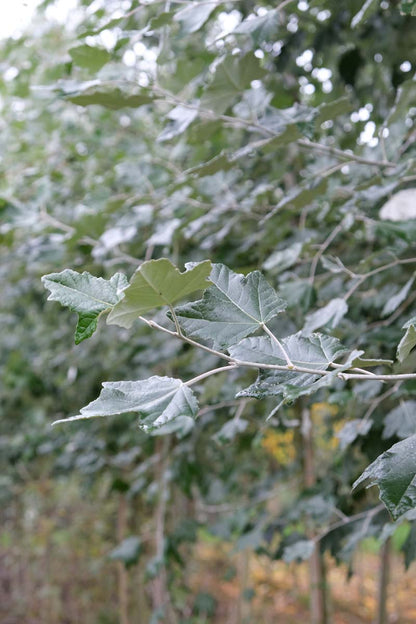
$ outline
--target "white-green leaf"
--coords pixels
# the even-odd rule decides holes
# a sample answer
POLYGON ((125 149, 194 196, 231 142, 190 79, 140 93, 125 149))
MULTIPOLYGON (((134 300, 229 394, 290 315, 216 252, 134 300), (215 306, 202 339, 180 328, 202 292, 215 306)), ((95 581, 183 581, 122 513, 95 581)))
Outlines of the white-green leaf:
POLYGON ((272 37, 274 37, 279 27, 279 15, 277 10, 273 9, 263 15, 254 17, 250 14, 250 19, 246 19, 243 21, 234 29, 233 34, 250 34, 256 42, 259 41, 263 42, 268 40, 272 37))
POLYGON ((85 43, 69 49, 69 54, 76 65, 91 70, 92 72, 96 72, 110 60, 111 56, 107 50, 103 48, 93 47, 85 43))
POLYGON ((283 559, 286 563, 290 563, 294 561, 302 561, 306 560, 310 558, 316 546, 313 540, 300 540, 289 546, 285 547, 283 554, 283 559))
MULTIPOLYGON (((353 351, 345 364, 329 372, 324 376, 311 373, 301 373, 289 370, 285 371, 261 369, 258 377, 254 384, 238 393, 237 397, 249 396, 260 399, 270 396, 275 396, 283 398, 284 402, 295 399, 303 395, 310 395, 322 388, 331 385, 339 372, 351 366, 351 361, 363 352, 353 351)), ((347 351, 336 338, 319 334, 314 334, 307 338, 298 333, 281 340, 282 345, 292 361, 296 366, 321 370, 327 370, 331 362, 347 351)), ((233 358, 265 364, 286 365, 283 355, 278 345, 268 337, 251 337, 228 349, 233 358)))
POLYGON ((75 343, 78 344, 92 335, 96 329, 99 315, 103 312, 111 308, 121 300, 124 290, 128 285, 127 279, 123 274, 117 273, 109 280, 95 277, 87 272, 80 273, 67 269, 61 272, 49 274, 42 277, 43 284, 50 292, 48 300, 60 302, 64 306, 77 313, 79 317, 75 335, 75 343))
POLYGON ((174 15, 174 20, 181 23, 183 34, 190 34, 198 31, 203 25, 218 5, 214 2, 190 2, 189 5, 179 11, 174 15))
POLYGON ((401 363, 405 360, 416 345, 416 330, 415 325, 411 324, 407 329, 397 348, 397 358, 401 363))
POLYGON ((414 276, 400 289, 400 291, 390 298, 386 303, 382 311, 382 316, 386 316, 394 312, 398 307, 406 298, 414 281, 414 276))
POLYGON ((196 118, 198 114, 197 110, 194 110, 181 105, 178 105, 167 114, 167 119, 170 120, 168 124, 156 140, 159 142, 167 141, 183 133, 187 128, 196 118))
POLYGON ((134 564, 138 561, 142 548, 142 544, 140 538, 136 536, 131 536, 126 538, 115 548, 110 552, 108 556, 110 559, 123 562, 127 567, 134 564))
POLYGON ((313 388, 314 384, 322 380, 318 375, 306 373, 299 373, 294 371, 264 370, 260 370, 257 380, 248 387, 240 391, 236 394, 236 398, 249 397, 259 399, 263 399, 267 397, 278 397, 286 401, 296 389, 307 390, 313 388))
POLYGON ((80 410, 80 415, 57 421, 53 424, 114 415, 133 412, 138 413, 140 417, 139 425, 143 430, 148 431, 166 424, 181 416, 195 417, 198 410, 198 403, 191 389, 180 380, 168 377, 153 376, 146 380, 138 381, 129 381, 107 382, 103 383, 103 388, 99 397, 88 405, 80 410))
POLYGON ((136 108, 152 102, 154 98, 152 92, 144 88, 130 88, 119 86, 113 83, 108 83, 100 82, 96 84, 89 82, 77 85, 78 87, 71 92, 67 91, 63 93, 64 97, 71 102, 81 106, 100 105, 108 109, 117 110, 126 107, 136 108))
POLYGON ((209 284, 207 280, 211 270, 211 264, 209 260, 196 264, 191 268, 182 273, 166 257, 156 260, 151 260, 143 263, 131 278, 129 286, 125 291, 123 300, 112 310, 107 320, 107 324, 114 324, 124 327, 129 328, 138 317, 155 308, 167 305, 171 306, 179 300, 197 290, 205 289, 209 284))
POLYGON ((305 324, 303 330, 303 335, 307 336, 316 329, 325 326, 332 329, 336 327, 347 312, 348 310, 348 306, 344 299, 340 298, 335 298, 328 303, 327 305, 313 313, 307 315, 305 324))
POLYGON ((218 65, 212 82, 205 90, 201 100, 201 107, 213 111, 218 114, 224 113, 231 104, 233 104, 237 97, 241 97, 243 91, 248 88, 253 80, 261 79, 265 75, 265 71, 261 67, 258 59, 252 54, 247 54, 243 56, 233 56, 229 55, 218 65))
POLYGON ((356 488, 359 484, 367 483, 367 487, 377 484, 380 490, 380 497, 395 520, 409 510, 415 508, 416 504, 416 434, 394 445, 375 460, 356 481, 352 487, 356 488))
POLYGON ((213 344, 215 348, 224 348, 236 343, 243 338, 257 330, 259 326, 269 321, 285 309, 286 303, 278 297, 276 293, 259 271, 254 271, 246 276, 232 272, 229 268, 221 264, 214 264, 210 276, 210 281, 214 284, 204 294, 203 299, 177 308, 176 312, 181 326, 187 335, 200 340, 208 341, 213 344))
POLYGON ((399 406, 392 410, 385 418, 384 423, 383 438, 388 438, 396 436, 402 439, 410 437, 412 435, 416 434, 416 401, 408 400, 410 401, 401 401, 399 406))
POLYGON ((366 420, 362 419, 354 419, 349 421, 344 425, 340 431, 336 433, 336 436, 339 440, 341 450, 345 450, 358 436, 365 436, 369 432, 374 422, 370 419, 366 420))
MULTIPOLYGON (((300 332, 281 339, 280 341, 285 351, 294 365, 301 367, 308 367, 320 370, 325 370, 341 355, 347 352, 338 339, 322 334, 316 333, 306 338, 300 332)), ((246 338, 237 344, 229 348, 229 352, 232 357, 239 360, 286 366, 286 360, 279 345, 268 336, 246 338)))
POLYGON ((282 272, 296 263, 302 251, 303 245, 300 241, 284 249, 275 251, 267 258, 263 264, 263 268, 266 270, 277 274, 282 272))

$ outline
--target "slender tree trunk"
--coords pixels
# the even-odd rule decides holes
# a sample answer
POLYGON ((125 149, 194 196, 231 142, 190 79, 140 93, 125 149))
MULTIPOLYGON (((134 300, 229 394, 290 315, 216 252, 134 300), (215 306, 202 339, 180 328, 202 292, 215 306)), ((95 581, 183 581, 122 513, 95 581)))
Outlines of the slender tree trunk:
POLYGON ((250 603, 247 599, 245 593, 249 586, 250 564, 250 551, 246 549, 241 552, 239 559, 239 564, 240 590, 236 606, 236 624, 243 624, 246 622, 250 621, 250 612, 251 610, 250 603))
MULTIPOLYGON (((128 574, 123 562, 117 562, 118 582, 118 600, 120 624, 129 624, 128 609, 128 574)), ((117 523, 117 537, 119 543, 125 538, 127 525, 127 501, 124 495, 120 493, 119 501, 117 523)))
MULTIPOLYGON (((328 605, 328 590, 327 586, 325 564, 323 556, 318 545, 316 545, 309 561, 310 589, 310 604, 311 624, 329 624, 328 605)), ((309 410, 307 407, 301 407, 301 427, 303 454, 303 474, 304 486, 307 488, 313 487, 316 482, 316 474, 314 457, 313 433, 309 410)), ((309 536, 313 539, 313 534, 309 536)))
POLYGON ((379 582, 378 587, 378 608, 376 624, 388 624, 387 600, 388 596, 388 587, 390 571, 391 547, 390 538, 388 538, 382 546, 380 556, 379 582))
POLYGON ((152 584, 153 609, 164 612, 164 618, 163 622, 167 624, 177 624, 177 619, 173 609, 168 588, 167 572, 166 567, 163 561, 164 556, 165 538, 166 507, 167 501, 166 471, 170 440, 167 436, 157 441, 157 447, 156 451, 161 455, 161 460, 157 467, 156 480, 157 478, 159 495, 155 515, 155 543, 156 557, 161 563, 158 575, 154 580, 152 584))

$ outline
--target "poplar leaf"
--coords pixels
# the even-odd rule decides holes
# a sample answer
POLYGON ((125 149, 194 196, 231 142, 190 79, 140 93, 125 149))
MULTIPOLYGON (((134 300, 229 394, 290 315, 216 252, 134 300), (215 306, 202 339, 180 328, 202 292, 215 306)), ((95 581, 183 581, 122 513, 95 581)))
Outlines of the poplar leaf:
POLYGON ((378 485, 380 492, 380 497, 395 520, 406 512, 416 506, 416 434, 397 443, 377 458, 354 483, 354 488, 361 484, 367 484, 366 486, 378 485))
POLYGON ((203 299, 177 308, 175 311, 182 329, 188 336, 212 343, 215 348, 224 348, 236 343, 241 339, 257 330, 262 324, 267 322, 285 309, 286 303, 278 297, 276 293, 259 271, 254 271, 246 276, 232 272, 229 268, 221 264, 214 264, 210 276, 210 280, 214 285, 205 291, 203 299))
POLYGON ((209 260, 195 264, 190 268, 182 273, 166 257, 161 259, 144 262, 135 273, 125 291, 123 300, 112 310, 107 320, 107 324, 115 324, 128 329, 138 317, 155 308, 167 305, 172 305, 187 295, 197 290, 205 289, 209 284, 207 280, 211 270, 211 264, 209 260))
POLYGON ((416 345, 416 330, 415 325, 411 324, 407 329, 397 348, 397 358, 401 363, 405 360, 416 345))
POLYGON ((195 417, 198 410, 198 403, 193 391, 180 380, 168 377, 153 376, 146 380, 134 381, 104 382, 100 396, 85 407, 80 410, 80 415, 56 421, 53 424, 75 421, 97 417, 102 417, 134 412, 140 415, 139 427, 147 432, 166 424, 181 416, 195 417))
POLYGON ((98 319, 101 313, 111 308, 121 300, 124 290, 128 284, 127 279, 123 274, 117 273, 109 280, 95 277, 87 272, 80 273, 67 269, 59 273, 52 273, 42 277, 43 284, 50 292, 48 300, 60 302, 62 306, 67 307, 78 314, 78 321, 75 336, 75 343, 78 344, 92 335, 97 327, 98 319))

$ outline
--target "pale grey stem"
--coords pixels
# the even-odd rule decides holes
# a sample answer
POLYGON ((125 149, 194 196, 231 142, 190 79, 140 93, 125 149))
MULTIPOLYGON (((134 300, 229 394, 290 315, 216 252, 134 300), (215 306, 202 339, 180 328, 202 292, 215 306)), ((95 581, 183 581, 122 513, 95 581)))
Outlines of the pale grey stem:
MULTIPOLYGON (((289 368, 289 366, 270 364, 240 360, 231 357, 221 352, 201 344, 175 331, 170 330, 160 325, 154 321, 146 319, 140 315, 139 318, 146 323, 149 327, 157 329, 172 336, 180 339, 196 347, 206 351, 229 362, 229 366, 205 373, 203 378, 220 371, 242 367, 255 368, 269 370, 291 371, 296 372, 324 376, 331 374, 331 371, 293 365, 293 368, 289 368)), ((394 381, 402 379, 416 379, 416 373, 408 373, 410 374, 386 375, 372 375, 370 380, 390 381, 394 381)), ((341 372, 336 375, 343 380, 354 379, 369 380, 368 372, 365 374, 350 374, 341 372)))
POLYGON ((184 385, 189 386, 190 386, 212 375, 220 373, 224 371, 235 369, 237 368, 237 365, 232 364, 230 365, 221 367, 214 369, 211 370, 201 374, 184 383, 184 385))
POLYGON ((290 358, 290 357, 279 340, 264 323, 261 324, 262 328, 267 334, 271 339, 273 341, 277 344, 283 355, 287 363, 287 368, 293 371, 294 367, 294 366, 290 358))

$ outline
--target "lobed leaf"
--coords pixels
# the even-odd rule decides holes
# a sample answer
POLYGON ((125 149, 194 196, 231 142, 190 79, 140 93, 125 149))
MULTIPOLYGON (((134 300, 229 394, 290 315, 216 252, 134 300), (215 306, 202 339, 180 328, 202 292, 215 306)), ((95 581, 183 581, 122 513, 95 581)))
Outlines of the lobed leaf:
POLYGON ((261 68, 259 61, 253 54, 249 53, 242 56, 236 56, 228 55, 217 67, 212 83, 207 86, 201 99, 201 107, 213 111, 218 114, 224 113, 235 101, 237 97, 241 97, 243 91, 248 88, 253 80, 260 79, 266 74, 265 70, 261 68))
POLYGON ((410 401, 401 401, 399 406, 389 412, 384 421, 383 439, 395 436, 404 439, 416 434, 416 401, 408 400, 410 401))
POLYGON ((407 297, 411 287, 412 287, 415 278, 411 277, 408 281, 400 290, 400 291, 390 298, 388 300, 384 306, 381 315, 386 316, 394 312, 399 306, 407 297))
POLYGON ((305 324, 303 330, 303 335, 307 336, 311 334, 314 330, 324 326, 331 328, 335 328, 348 311, 348 306, 345 300, 341 298, 335 298, 322 308, 314 312, 307 315, 305 324))
MULTIPOLYGON (((279 340, 294 365, 301 367, 309 367, 321 370, 326 370, 332 362, 347 351, 336 338, 317 333, 306 338, 299 332, 279 340)), ((286 360, 279 345, 268 336, 248 337, 227 350, 234 359, 286 366, 286 360)))
POLYGON ((177 418, 185 416, 194 418, 198 410, 198 402, 193 392, 181 380, 168 377, 153 376, 146 380, 134 381, 104 382, 102 391, 97 399, 80 410, 80 415, 57 421, 53 424, 92 418, 109 416, 132 412, 137 412, 140 416, 139 426, 147 432, 167 424, 177 418))
POLYGON ((204 294, 203 299, 177 308, 175 311, 182 329, 187 335, 197 339, 208 341, 213 344, 215 348, 225 348, 236 343, 243 338, 257 330, 262 324, 267 322, 285 309, 286 303, 278 297, 276 293, 259 271, 254 271, 246 276, 232 272, 229 268, 221 264, 214 264, 209 278, 213 285, 204 294))
POLYGON ((416 506, 416 434, 397 443, 377 458, 353 484, 353 489, 364 482, 369 487, 376 484, 380 490, 380 497, 395 520, 406 512, 416 506))
POLYGON ((78 321, 75 336, 75 343, 78 344, 92 335, 96 329, 100 314, 111 308, 121 300, 124 290, 128 285, 127 279, 123 274, 117 273, 109 280, 95 277, 87 272, 80 273, 67 269, 61 272, 49 274, 42 277, 43 284, 50 292, 48 300, 60 302, 64 306, 78 314, 78 321))
POLYGON ((166 257, 161 259, 144 262, 135 273, 125 291, 123 300, 113 308, 107 320, 107 324, 115 324, 128 329, 136 318, 155 308, 173 304, 187 295, 197 290, 204 289, 210 284, 207 280, 211 270, 211 262, 207 260, 196 264, 182 273, 166 257))
POLYGON ((397 348, 397 358, 401 363, 405 360, 416 345, 416 327, 412 323, 407 329, 397 348))

